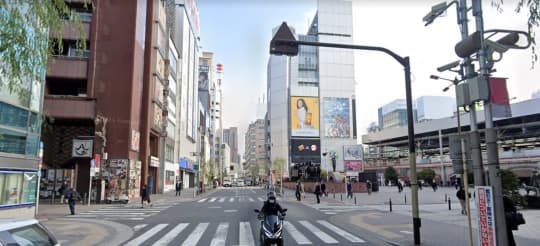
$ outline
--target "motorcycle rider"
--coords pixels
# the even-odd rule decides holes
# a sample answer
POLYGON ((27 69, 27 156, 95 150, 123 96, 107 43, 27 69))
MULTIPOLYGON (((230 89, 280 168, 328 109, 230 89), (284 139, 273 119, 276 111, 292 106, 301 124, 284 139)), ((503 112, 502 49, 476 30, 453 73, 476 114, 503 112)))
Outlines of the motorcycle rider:
POLYGON ((259 217, 262 218, 263 216, 274 215, 278 215, 278 211, 280 213, 279 214, 284 216, 285 215, 285 211, 280 205, 277 201, 275 194, 276 193, 272 191, 267 193, 267 201, 264 202, 259 214, 259 217))

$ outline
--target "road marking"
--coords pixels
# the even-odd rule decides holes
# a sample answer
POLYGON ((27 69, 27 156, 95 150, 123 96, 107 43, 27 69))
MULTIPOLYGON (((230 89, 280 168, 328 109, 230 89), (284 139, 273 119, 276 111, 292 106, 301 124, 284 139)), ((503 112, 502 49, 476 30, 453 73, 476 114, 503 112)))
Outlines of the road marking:
POLYGON ((258 199, 259 201, 264 202, 264 199, 260 197, 258 197, 258 199))
POLYGON ((229 225, 229 223, 220 223, 212 240, 210 244, 210 246, 220 246, 225 245, 226 240, 227 236, 227 232, 229 225))
POLYGON ((232 196, 229 200, 229 202, 233 202, 234 200, 234 198, 232 196))
POLYGON ((220 206, 212 206, 207 208, 211 209, 218 209, 222 207, 220 206))
POLYGON ((333 212, 325 212, 325 214, 330 215, 334 215, 338 213, 333 212))
POLYGON ((254 199, 250 197, 249 196, 249 201, 252 202, 254 202, 254 199))
POLYGON ((135 221, 144 220, 144 218, 101 218, 104 220, 110 220, 108 221, 115 220, 133 220, 135 221))
POLYGON ((160 240, 153 244, 153 246, 157 246, 166 245, 169 243, 179 234, 190 224, 188 223, 180 223, 160 239, 160 240))
POLYGON ((140 236, 132 240, 123 246, 134 246, 139 245, 147 240, 155 234, 164 229, 168 224, 158 224, 140 236))
POLYGON ((212 198, 208 201, 210 202, 212 202, 216 201, 217 198, 215 196, 214 198, 212 198))
POLYGON ((351 242, 356 243, 365 243, 365 241, 357 237, 346 231, 345 231, 338 227, 326 221, 320 220, 316 221, 323 226, 331 230, 337 234, 345 238, 351 242))
POLYGON ((307 221, 299 221, 300 225, 301 224, 310 231, 316 236, 324 242, 330 244, 337 244, 338 242, 337 240, 333 238, 329 235, 322 231, 318 228, 314 226, 314 225, 307 221))
POLYGON ((401 233, 406 234, 413 234, 413 232, 409 231, 400 231, 401 233))
POLYGON ((135 232, 140 231, 138 230, 142 229, 148 225, 146 224, 142 224, 134 226, 134 228, 133 228, 135 232))
POLYGON ((86 212, 82 212, 79 214, 84 215, 142 215, 146 213, 140 212, 139 213, 135 212, 131 213, 127 212, 118 213, 114 212, 93 212, 90 211, 86 212))
POLYGON ((303 234, 296 229, 296 227, 289 222, 288 221, 284 221, 284 226, 285 228, 297 243, 297 244, 304 245, 312 244, 312 242, 306 238, 303 234))
POLYGON ((195 229, 188 237, 184 242, 182 245, 183 246, 195 246, 201 238, 203 234, 207 228, 209 224, 210 223, 199 223, 197 227, 195 229))
POLYGON ((199 199, 198 203, 202 203, 208 199, 209 198, 204 198, 200 200, 199 199))
POLYGON ((235 209, 231 210, 224 210, 224 212, 229 213, 233 212, 237 212, 237 210, 233 210, 235 209))
POLYGON ((225 198, 223 197, 219 199, 219 202, 224 202, 225 200, 225 198))
POLYGON ((240 222, 239 235, 239 245, 245 246, 246 245, 255 245, 255 244, 250 223, 248 222, 240 222))
MULTIPOLYGON (((92 218, 100 216, 109 217, 126 217, 126 215, 120 214, 79 214, 75 215, 72 215, 67 217, 74 218, 78 218, 76 217, 85 218, 92 218)), ((144 214, 142 215, 135 215, 138 217, 148 217, 153 216, 148 214, 144 214)))

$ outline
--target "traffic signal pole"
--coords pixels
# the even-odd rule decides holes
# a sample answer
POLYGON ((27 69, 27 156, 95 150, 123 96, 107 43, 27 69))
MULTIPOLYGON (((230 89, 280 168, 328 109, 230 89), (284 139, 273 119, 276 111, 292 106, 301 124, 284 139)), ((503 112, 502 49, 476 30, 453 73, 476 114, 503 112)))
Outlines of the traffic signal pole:
MULTIPOLYGON (((489 175, 489 183, 493 189, 493 199, 495 210, 495 224, 497 245, 508 245, 508 237, 506 229, 506 222, 504 210, 502 184, 500 174, 500 167, 498 157, 497 134, 493 127, 492 110, 491 104, 489 100, 484 101, 485 123, 485 134, 487 150, 487 163, 489 175)), ((485 79, 489 88, 490 88, 489 79, 489 73, 487 63, 486 48, 484 38, 484 30, 481 0, 473 0, 473 15, 475 16, 476 28, 480 35, 480 49, 478 53, 480 69, 480 76, 485 79)))

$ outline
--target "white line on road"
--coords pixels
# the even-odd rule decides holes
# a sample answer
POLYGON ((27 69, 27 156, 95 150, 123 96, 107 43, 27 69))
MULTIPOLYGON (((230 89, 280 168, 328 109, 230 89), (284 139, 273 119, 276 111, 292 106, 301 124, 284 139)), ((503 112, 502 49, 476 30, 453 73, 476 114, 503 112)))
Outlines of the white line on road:
POLYGON ((209 224, 210 223, 199 223, 197 227, 195 229, 188 237, 183 243, 182 246, 195 246, 201 238, 207 228, 209 224))
POLYGON ((301 224, 310 231, 316 236, 320 239, 326 243, 330 244, 334 244, 338 243, 338 241, 322 231, 318 228, 314 226, 314 225, 307 221, 299 221, 300 225, 301 224))
POLYGON ((209 198, 204 198, 200 200, 199 199, 198 203, 201 203, 207 200, 209 198))
POLYGON ((312 242, 306 238, 303 234, 296 229, 296 227, 289 222, 288 221, 284 221, 284 226, 285 228, 297 243, 301 245, 305 245, 312 244, 312 242))
POLYGON ((251 246, 255 245, 255 244, 250 223, 248 222, 240 222, 239 235, 239 245, 246 246, 251 246))
POLYGON ((224 202, 226 198, 223 197, 219 199, 219 202, 224 202))
POLYGON ((229 202, 233 202, 234 201, 234 197, 231 197, 229 200, 229 202))
POLYGON ((215 196, 214 198, 212 198, 208 201, 210 202, 212 202, 216 201, 217 198, 215 196))
POLYGON ((249 201, 252 202, 254 202, 254 199, 250 197, 249 196, 249 201))
POLYGON ((229 225, 229 223, 220 223, 212 240, 210 244, 210 246, 224 246, 226 241, 227 236, 227 232, 229 225))
POLYGON ((155 234, 164 229, 168 224, 158 224, 151 229, 146 232, 140 236, 130 241, 126 244, 123 246, 135 246, 139 245, 147 240, 155 234))
POLYGON ((264 202, 264 199, 260 197, 258 197, 258 199, 259 201, 264 202))
POLYGON ((117 221, 122 220, 132 220, 137 221, 144 220, 144 218, 101 218, 104 220, 109 220, 109 221, 113 220, 117 221))
POLYGON ((338 213, 333 212, 325 212, 325 214, 330 215, 334 215, 338 213))
POLYGON ((401 233, 406 234, 413 234, 413 232, 409 231, 400 231, 401 233))
POLYGON ((225 213, 237 212, 239 210, 232 209, 234 210, 224 210, 225 213))
POLYGON ((140 231, 138 230, 142 229, 148 225, 146 224, 142 224, 134 226, 134 228, 133 228, 135 232, 140 231))
POLYGON ((323 226, 331 230, 337 234, 345 238, 351 242, 356 243, 365 243, 365 241, 355 236, 348 232, 341 229, 334 225, 329 223, 329 222, 321 220, 316 221, 323 226))
POLYGON ((169 243, 179 234, 190 224, 188 223, 180 223, 165 235, 157 242, 152 245, 155 246, 159 246, 166 245, 169 243))

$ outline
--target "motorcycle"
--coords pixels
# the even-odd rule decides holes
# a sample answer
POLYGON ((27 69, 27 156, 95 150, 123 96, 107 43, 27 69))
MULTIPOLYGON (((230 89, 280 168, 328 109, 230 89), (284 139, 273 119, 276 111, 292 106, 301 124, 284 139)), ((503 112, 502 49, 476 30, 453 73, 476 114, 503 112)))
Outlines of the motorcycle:
MULTIPOLYGON (((283 244, 283 235, 282 237, 283 223, 285 213, 279 215, 275 215, 261 216, 258 217, 261 222, 260 231, 260 238, 259 236, 260 245, 269 246, 273 245, 282 246, 283 244)), ((254 211, 260 215, 260 210, 256 209, 254 211)), ((287 209, 283 209, 283 212, 287 212, 287 209)))

